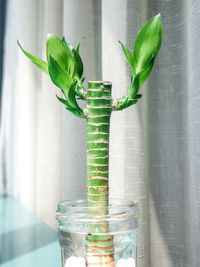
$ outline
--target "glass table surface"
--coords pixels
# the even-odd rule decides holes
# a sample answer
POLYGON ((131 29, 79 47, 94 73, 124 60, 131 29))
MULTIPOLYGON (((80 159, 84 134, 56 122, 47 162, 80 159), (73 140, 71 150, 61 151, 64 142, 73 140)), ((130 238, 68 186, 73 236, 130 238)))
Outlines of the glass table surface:
POLYGON ((20 204, 16 200, 9 196, 5 194, 1 194, 0 197, 0 267, 9 267, 13 266, 18 267, 61 267, 60 251, 57 234, 58 233, 48 226, 20 204))

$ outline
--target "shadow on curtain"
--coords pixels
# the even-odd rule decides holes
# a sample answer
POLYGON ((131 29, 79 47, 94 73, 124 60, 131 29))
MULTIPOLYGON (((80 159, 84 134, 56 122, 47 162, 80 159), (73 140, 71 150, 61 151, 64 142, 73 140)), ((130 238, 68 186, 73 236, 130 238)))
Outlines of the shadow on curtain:
MULTIPOLYGON (((7 1, 5 0, 0 0, 0 102, 1 104, 2 96, 2 86, 3 68, 3 59, 4 45, 3 45, 5 29, 6 13, 6 9, 7 1)), ((1 112, 0 114, 0 122, 1 120, 1 112)), ((0 109, 1 111, 1 107, 0 109)))

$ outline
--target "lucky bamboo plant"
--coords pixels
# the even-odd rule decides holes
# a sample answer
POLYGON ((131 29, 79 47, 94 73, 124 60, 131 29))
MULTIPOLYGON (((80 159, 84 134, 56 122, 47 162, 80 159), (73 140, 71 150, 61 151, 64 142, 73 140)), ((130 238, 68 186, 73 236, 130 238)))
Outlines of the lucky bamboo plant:
MULTIPOLYGON (((102 81, 98 82, 92 81, 88 83, 88 89, 84 88, 83 83, 85 78, 83 75, 83 64, 79 52, 80 44, 74 49, 64 38, 61 40, 54 35, 49 34, 47 38, 46 50, 47 62, 25 51, 18 42, 20 47, 23 52, 32 62, 49 76, 54 84, 60 88, 63 94, 63 98, 57 97, 59 101, 65 105, 66 109, 78 117, 86 119, 87 123, 87 178, 88 180, 87 189, 88 206, 96 207, 95 212, 106 213, 109 199, 109 137, 110 119, 112 111, 122 110, 136 103, 141 96, 138 92, 140 88, 150 73, 157 55, 161 46, 162 38, 162 26, 160 13, 147 22, 139 32, 136 38, 133 51, 130 51, 120 42, 125 56, 132 70, 131 82, 127 89, 126 95, 118 99, 113 99, 111 95, 111 83, 102 81), (78 105, 77 100, 85 100, 87 105, 84 110, 78 105), (104 207, 106 209, 97 209, 104 207)), ((97 236, 91 234, 87 236, 87 246, 88 254, 95 248, 99 247, 104 250, 103 262, 110 262, 110 265, 104 266, 114 266, 112 243, 112 239, 109 235, 101 237, 103 240, 97 236)), ((107 232, 107 227, 106 223, 104 229, 99 227, 99 232, 107 232)), ((101 256, 98 256, 97 263, 101 262, 101 256)), ((88 255, 88 267, 90 265, 90 260, 88 255)))

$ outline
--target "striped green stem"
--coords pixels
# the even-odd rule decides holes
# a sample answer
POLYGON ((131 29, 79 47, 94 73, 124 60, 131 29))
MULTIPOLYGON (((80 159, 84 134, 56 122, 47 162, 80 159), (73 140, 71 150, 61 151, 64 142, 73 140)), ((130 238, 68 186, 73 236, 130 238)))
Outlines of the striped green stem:
MULTIPOLYGON (((111 86, 113 85, 109 82, 88 82, 87 101, 87 158, 88 180, 88 190, 87 194, 88 198, 88 207, 95 207, 95 210, 90 215, 91 217, 95 215, 106 215, 108 212, 107 208, 109 199, 109 138, 110 120, 112 109, 111 86)), ((109 233, 108 224, 106 222, 99 224, 95 224, 89 227, 92 234, 97 232, 101 235, 88 234, 87 236, 87 256, 88 266, 94 266, 94 261, 95 261, 96 266, 114 266, 113 255, 113 243, 112 236, 108 235, 102 235, 102 233, 109 233), (104 263, 103 265, 97 265, 104 263)))

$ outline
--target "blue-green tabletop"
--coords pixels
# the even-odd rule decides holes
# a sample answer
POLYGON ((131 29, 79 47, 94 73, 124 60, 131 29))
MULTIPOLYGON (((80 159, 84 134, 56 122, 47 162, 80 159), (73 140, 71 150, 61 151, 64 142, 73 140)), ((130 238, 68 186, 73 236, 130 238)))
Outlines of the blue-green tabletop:
POLYGON ((50 267, 61 267, 60 250, 58 242, 57 232, 52 229, 44 223, 40 221, 37 217, 27 210, 24 207, 11 197, 10 197, 5 194, 1 194, 0 199, 0 266, 3 267, 50 267))

